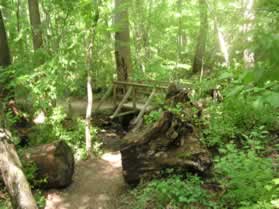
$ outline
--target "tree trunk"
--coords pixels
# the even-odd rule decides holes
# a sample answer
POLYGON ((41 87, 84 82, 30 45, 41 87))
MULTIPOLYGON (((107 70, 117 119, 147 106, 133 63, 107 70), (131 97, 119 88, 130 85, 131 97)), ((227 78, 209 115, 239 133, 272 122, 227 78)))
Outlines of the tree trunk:
POLYGON ((87 53, 87 62, 88 66, 87 73, 87 105, 85 122, 85 135, 86 147, 87 157, 90 158, 92 154, 92 139, 90 131, 92 115, 93 101, 92 81, 91 74, 91 70, 94 66, 93 54, 94 54, 95 39, 96 35, 97 27, 99 19, 99 1, 97 0, 93 0, 93 5, 95 12, 94 10, 95 13, 93 21, 93 26, 91 29, 90 37, 89 46, 87 53))
POLYGON ((43 41, 41 23, 39 8, 39 5, 38 0, 28 0, 29 11, 30 21, 32 29, 33 42, 33 46, 34 50, 36 50, 43 47, 43 41))
POLYGON ((8 135, 5 130, 0 130, 0 171, 1 173, 8 192, 10 196, 12 205, 14 209, 36 209, 38 208, 32 194, 30 187, 22 170, 22 166, 14 146, 8 142, 10 139, 9 133, 8 135))
POLYGON ((178 0, 177 3, 177 13, 179 14, 178 23, 177 41, 177 63, 180 63, 181 62, 182 54, 181 55, 183 45, 182 28, 182 0, 178 0))
POLYGON ((131 132, 129 133, 122 139, 121 152, 124 179, 129 184, 135 186, 142 180, 149 180, 157 176, 165 169, 169 168, 182 171, 183 173, 190 172, 198 174, 206 175, 209 171, 212 161, 210 153, 202 144, 197 136, 195 127, 191 124, 182 121, 171 112, 165 111, 161 115, 159 120, 151 126, 145 127, 141 130, 135 133, 131 132))
POLYGON ((229 67, 230 64, 229 55, 228 45, 225 39, 224 35, 220 29, 219 25, 218 24, 217 18, 215 16, 214 23, 214 27, 216 28, 220 50, 224 58, 224 63, 225 67, 229 67))
POLYGON ((91 81, 92 80, 90 74, 88 74, 87 81, 87 94, 88 100, 86 112, 85 127, 85 131, 86 147, 87 157, 89 158, 91 157, 92 147, 91 135, 90 131, 91 119, 92 114, 93 100, 93 95, 91 81))
POLYGON ((8 44, 7 36, 6 32, 3 18, 1 9, 0 11, 0 67, 6 67, 11 64, 11 58, 9 49, 8 44))
MULTIPOLYGON (((4 68, 10 65, 11 63, 11 57, 9 48, 8 43, 7 34, 5 28, 4 22, 1 9, 0 10, 0 67, 4 68)), ((10 92, 4 87, 8 87, 5 85, 6 81, 0 83, 0 101, 2 96, 7 97, 7 94, 8 96, 10 92)), ((7 77, 5 80, 9 80, 7 77)), ((0 71, 1 73, 1 69, 0 71)))
POLYGON ((206 44, 208 28, 208 22, 207 5, 206 0, 199 0, 200 8, 200 30, 194 58, 193 67, 192 71, 195 73, 199 72, 202 70, 205 54, 206 44))
POLYGON ((127 9, 129 0, 115 0, 115 8, 116 12, 115 17, 115 23, 117 27, 117 31, 115 34, 115 55, 117 72, 117 76, 118 80, 123 81, 127 81, 131 72, 132 68, 131 60, 130 41, 129 28, 128 7, 127 9))
MULTIPOLYGON (((245 0, 244 2, 245 6, 244 13, 244 17, 243 34, 245 38, 244 39, 245 44, 247 45, 251 44, 251 43, 253 39, 252 35, 249 34, 253 28, 253 22, 255 18, 255 15, 253 10, 254 4, 255 3, 254 0, 245 0)), ((254 56, 254 52, 248 47, 245 48, 243 52, 243 58, 244 64, 246 68, 250 68, 254 66, 254 61, 255 63, 254 56)))

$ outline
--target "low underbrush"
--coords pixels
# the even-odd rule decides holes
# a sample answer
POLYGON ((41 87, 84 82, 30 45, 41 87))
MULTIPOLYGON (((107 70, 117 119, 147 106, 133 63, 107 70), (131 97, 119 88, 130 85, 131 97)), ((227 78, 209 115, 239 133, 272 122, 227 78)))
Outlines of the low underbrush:
MULTIPOLYGON (((212 177, 207 177, 204 181, 194 175, 184 179, 175 175, 164 179, 154 180, 149 183, 140 186, 132 192, 134 202, 130 208, 137 209, 147 209, 151 208, 162 209, 198 209, 203 208, 226 209, 272 209, 279 208, 279 162, 278 158, 279 154, 279 93, 279 83, 275 81, 267 81, 260 83, 249 81, 250 72, 243 75, 233 71, 229 71, 198 82, 195 89, 190 92, 192 102, 200 105, 202 112, 201 117, 195 117, 195 111, 200 110, 193 108, 192 114, 188 115, 183 105, 166 108, 180 116, 182 120, 190 118, 199 130, 201 140, 209 149, 213 150, 214 162, 212 170, 212 177), (209 181, 219 186, 217 190, 205 189, 209 181), (209 93, 212 89, 217 91, 222 96, 213 99, 209 93)), ((161 110, 155 110, 145 117, 146 124, 151 124, 158 120, 161 110)))

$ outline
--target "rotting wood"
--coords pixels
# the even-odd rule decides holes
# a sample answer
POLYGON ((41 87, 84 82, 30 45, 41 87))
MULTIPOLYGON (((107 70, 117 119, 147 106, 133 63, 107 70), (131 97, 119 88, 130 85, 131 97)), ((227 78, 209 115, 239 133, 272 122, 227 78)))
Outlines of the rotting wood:
MULTIPOLYGON (((123 170, 123 175, 125 180, 129 185, 136 186, 142 180, 150 180, 155 177, 158 177, 162 170, 169 168, 179 170, 184 173, 189 172, 199 175, 206 175, 210 172, 210 168, 212 164, 212 160, 210 152, 202 143, 199 138, 196 128, 190 123, 182 120, 172 112, 164 111, 161 115, 159 120, 155 124, 147 126, 143 129, 135 133, 130 132, 121 140, 121 154, 123 170)), ((189 107, 190 110, 193 107, 189 107)))
POLYGON ((113 119, 115 118, 121 109, 124 104, 125 103, 132 92, 133 88, 134 87, 130 86, 127 92, 122 100, 118 106, 116 110, 112 116, 109 118, 113 119))
POLYGON ((117 105, 117 88, 114 84, 113 87, 113 103, 115 109, 117 105))
POLYGON ((137 92, 135 87, 133 90, 133 106, 134 112, 137 108, 136 102, 137 96, 137 92))
POLYGON ((36 184, 36 187, 47 189, 59 189, 64 188, 68 186, 72 183, 72 179, 74 172, 75 163, 73 150, 71 148, 64 140, 58 140, 60 141, 55 141, 51 143, 45 144, 40 145, 29 148, 25 150, 22 160, 28 164, 30 163, 36 167, 36 171, 32 179, 35 182, 43 179, 47 179, 39 184, 36 184))

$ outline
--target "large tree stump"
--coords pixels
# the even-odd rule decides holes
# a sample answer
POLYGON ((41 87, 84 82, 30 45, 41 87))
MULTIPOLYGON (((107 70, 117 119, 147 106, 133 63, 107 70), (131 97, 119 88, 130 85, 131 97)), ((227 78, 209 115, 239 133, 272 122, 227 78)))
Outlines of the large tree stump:
POLYGON ((2 175, 5 185, 10 196, 11 201, 13 208, 20 209, 37 209, 37 206, 32 194, 29 184, 22 170, 22 166, 14 146, 13 144, 9 143, 11 136, 4 130, 0 129, 0 172, 2 175))
POLYGON ((212 162, 209 151, 201 145, 193 126, 187 122, 183 122, 172 113, 167 111, 162 114, 162 115, 159 121, 151 127, 136 133, 129 133, 124 138, 121 150, 123 170, 124 177, 127 183, 131 185, 137 185, 140 181, 141 178, 151 178, 167 168, 181 169, 188 172, 194 172, 199 174, 203 174, 208 171, 212 162))
POLYGON ((44 188, 50 189, 51 188, 63 188, 68 186, 71 184, 74 171, 74 158, 73 153, 70 147, 63 141, 58 141, 53 143, 37 146, 39 147, 32 148, 26 151, 25 158, 28 162, 36 163, 35 164, 37 168, 37 172, 35 178, 38 179, 46 179, 46 182, 41 185, 44 188))

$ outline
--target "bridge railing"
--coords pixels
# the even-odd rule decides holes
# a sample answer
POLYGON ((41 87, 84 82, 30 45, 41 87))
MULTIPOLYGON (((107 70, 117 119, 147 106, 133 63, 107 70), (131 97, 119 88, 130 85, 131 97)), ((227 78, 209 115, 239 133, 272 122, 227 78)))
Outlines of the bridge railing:
POLYGON ((145 112, 156 93, 162 92, 166 92, 168 88, 168 82, 144 81, 113 81, 112 85, 107 91, 101 100, 95 111, 97 111, 106 99, 112 94, 113 96, 113 102, 116 109, 112 115, 111 118, 119 117, 124 115, 134 113, 140 111, 135 121, 135 125, 138 126, 142 122, 142 118, 145 112), (122 107, 128 100, 131 96, 132 104, 132 111, 120 113, 122 107), (137 104, 139 96, 143 94, 148 95, 148 97, 145 102, 141 109, 137 109, 137 104), (122 98, 118 104, 118 97, 122 98))

